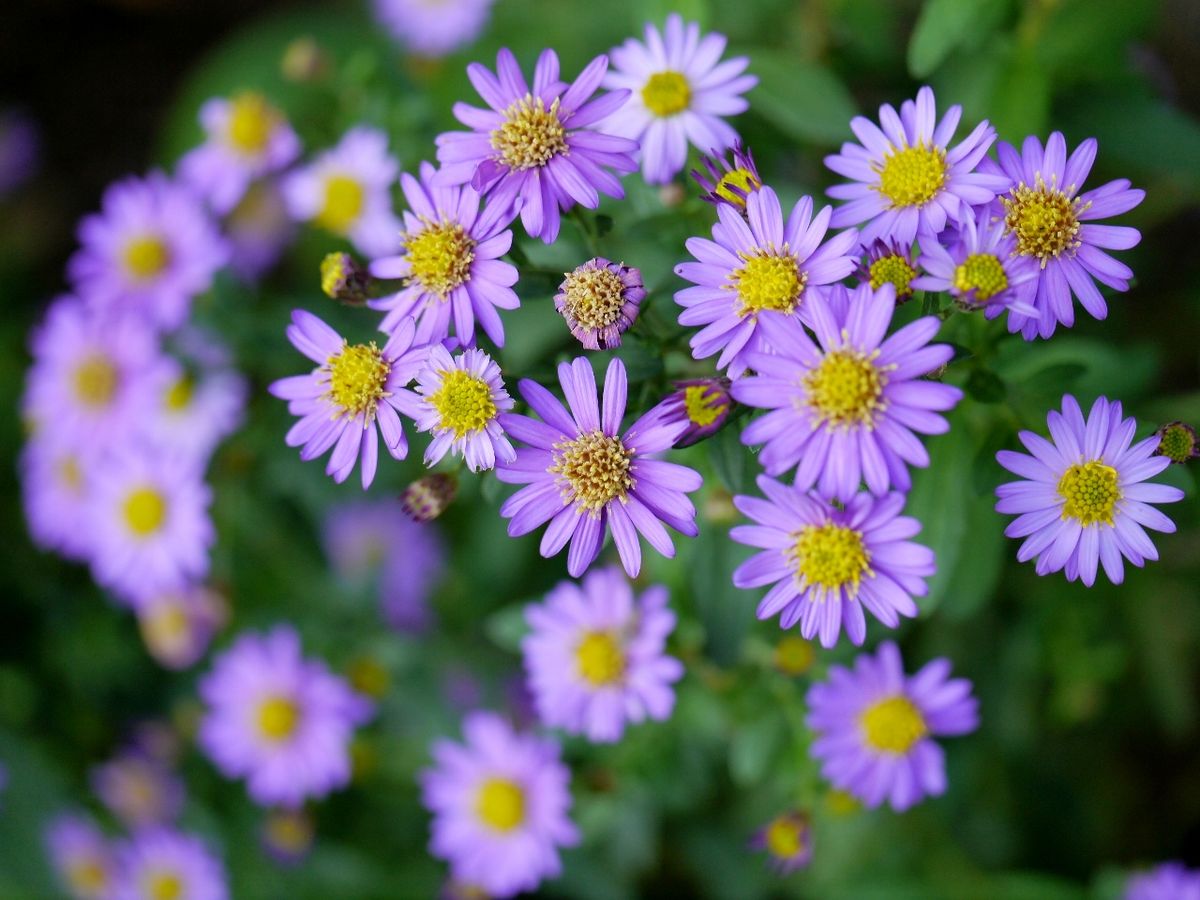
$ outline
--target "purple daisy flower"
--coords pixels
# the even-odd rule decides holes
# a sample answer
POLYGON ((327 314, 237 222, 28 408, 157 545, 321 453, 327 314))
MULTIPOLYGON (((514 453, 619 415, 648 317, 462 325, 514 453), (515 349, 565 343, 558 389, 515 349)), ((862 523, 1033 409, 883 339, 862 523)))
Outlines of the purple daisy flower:
POLYGON ((555 308, 565 320, 571 332, 587 350, 615 349, 621 345, 621 335, 636 321, 641 301, 647 296, 640 270, 620 263, 614 263, 602 257, 594 257, 566 274, 554 299, 555 308))
POLYGON ((279 177, 260 179, 249 185, 240 201, 225 218, 222 225, 230 250, 230 266, 234 274, 246 283, 254 283, 276 264, 295 236, 297 229, 286 205, 279 177))
POLYGON ((93 791, 110 812, 131 829, 172 822, 180 815, 185 799, 184 782, 159 761, 134 748, 92 769, 90 779, 93 791))
POLYGON ((203 656, 217 632, 223 627, 229 617, 228 604, 224 596, 209 588, 201 586, 190 586, 182 589, 156 594, 138 602, 136 611, 140 633, 150 655, 165 668, 178 671, 191 667, 203 656))
POLYGON ((166 451, 190 456, 204 464, 221 441, 236 430, 241 423, 246 403, 247 385, 243 377, 230 369, 192 369, 173 359, 167 359, 155 374, 155 403, 145 410, 139 422, 141 435, 155 447, 166 451))
POLYGON ((684 426, 662 424, 655 409, 645 414, 622 434, 620 429, 627 401, 627 376, 623 363, 615 358, 610 362, 605 379, 602 408, 598 403, 595 377, 590 362, 582 357, 558 366, 558 375, 570 412, 542 386, 526 378, 518 383, 522 396, 541 420, 509 413, 500 418, 507 433, 530 446, 518 450, 515 462, 499 465, 496 476, 503 482, 527 485, 503 503, 501 515, 510 519, 508 535, 521 536, 550 521, 539 548, 543 558, 554 556, 570 541, 568 572, 579 578, 598 555, 610 527, 622 564, 631 578, 639 574, 642 554, 638 533, 658 552, 671 559, 675 547, 663 523, 688 536, 696 536, 695 508, 685 495, 700 488, 703 478, 692 469, 651 457, 673 446, 684 426))
POLYGON ((62 887, 73 900, 106 900, 110 899, 114 878, 113 848, 106 837, 88 816, 73 814, 60 814, 52 820, 45 832, 45 843, 48 855, 62 887))
POLYGON ((843 627, 854 645, 862 645, 867 631, 864 609, 889 628, 897 627, 901 617, 915 617, 919 609, 912 598, 927 594, 927 580, 936 569, 932 550, 909 540, 921 530, 917 519, 901 515, 906 498, 897 492, 878 497, 862 491, 838 506, 812 493, 760 476, 756 483, 768 499, 736 495, 733 505, 757 524, 737 526, 730 533, 734 541, 763 549, 734 570, 733 584, 741 589, 772 585, 757 608, 758 618, 764 620, 781 613, 780 626, 787 629, 799 622, 802 636, 809 640, 819 633, 821 645, 833 648, 843 627))
POLYGON ((507 897, 536 888, 543 879, 556 877, 562 870, 557 848, 577 844, 580 836, 570 817, 569 769, 561 762, 559 746, 552 741, 514 732, 500 716, 489 712, 468 713, 463 722, 464 745, 444 739, 436 741, 431 749, 435 766, 420 773, 423 803, 434 814, 430 850, 434 856, 449 861, 454 880, 480 885, 491 897, 507 897))
POLYGON ((945 432, 949 425, 939 413, 951 409, 963 395, 958 388, 921 378, 947 362, 954 355, 950 345, 929 344, 941 322, 932 315, 913 322, 885 339, 896 307, 890 284, 875 292, 864 284, 851 293, 832 291, 828 302, 814 304, 810 311, 817 342, 813 342, 797 320, 780 316, 764 316, 761 331, 775 353, 751 352, 746 359, 757 375, 733 382, 732 393, 737 402, 771 411, 749 424, 742 434, 743 444, 765 444, 759 458, 769 475, 779 476, 797 465, 795 483, 803 491, 816 486, 824 497, 849 502, 863 480, 878 497, 893 489, 907 491, 911 485, 907 466, 928 466, 929 456, 914 433, 935 434, 945 432))
POLYGON ((207 212, 190 188, 173 182, 160 172, 154 172, 143 179, 131 177, 115 183, 103 193, 101 212, 84 217, 77 230, 81 246, 68 262, 68 273, 78 295, 94 310, 104 313, 134 314, 150 326, 169 332, 185 322, 193 298, 209 289, 215 272, 228 261, 228 249, 207 212))
POLYGON ((810 817, 801 811, 793 810, 777 816, 761 828, 750 842, 751 849, 767 851, 772 869, 779 875, 787 875, 809 865, 813 855, 812 829, 810 817))
POLYGON ((961 118, 961 106, 953 105, 938 122, 933 90, 922 86, 915 101, 905 101, 898 112, 888 103, 880 107, 880 126, 859 115, 849 125, 862 144, 844 143, 839 154, 825 157, 825 166, 853 182, 832 187, 827 192, 830 197, 850 201, 833 212, 832 226, 840 228, 864 223, 861 240, 866 245, 880 238, 910 245, 918 235, 936 236, 950 223, 956 223, 973 214, 970 207, 986 204, 1010 185, 1007 178, 985 171, 975 171, 997 135, 985 119, 954 148, 948 147, 961 118))
POLYGON ((381 131, 364 125, 349 130, 335 147, 322 153, 310 164, 286 177, 281 188, 290 213, 298 221, 309 221, 330 232, 348 238, 365 256, 376 257, 396 252, 402 227, 392 211, 390 190, 399 172, 398 162, 389 154, 387 136, 381 131))
POLYGON ((807 694, 808 726, 817 734, 809 753, 821 763, 822 776, 872 809, 887 801, 895 811, 904 811, 926 797, 942 795, 946 787, 944 753, 934 737, 966 735, 978 727, 978 705, 969 680, 949 678, 951 662, 943 657, 930 662, 912 676, 906 676, 897 644, 889 641, 882 644, 875 655, 859 654, 852 670, 842 666, 831 666, 826 681, 813 684, 807 694))
POLYGON ((1011 312, 1007 323, 1010 332, 1021 332, 1025 340, 1050 337, 1059 323, 1069 328, 1074 324, 1073 295, 1093 318, 1105 319, 1108 309, 1095 281, 1118 291, 1127 292, 1133 273, 1127 266, 1102 251, 1130 249, 1140 241, 1140 232, 1132 227, 1094 224, 1098 221, 1127 212, 1143 202, 1145 191, 1131 188, 1128 179, 1115 180, 1087 192, 1080 192, 1095 160, 1098 144, 1092 137, 1083 142, 1068 156, 1064 135, 1054 131, 1043 148, 1036 136, 1027 137, 1020 152, 1003 141, 997 145, 998 165, 989 161, 982 170, 1000 175, 1008 181, 999 197, 1005 229, 1015 238, 1017 255, 1035 261, 1040 267, 1035 287, 1027 288, 1025 299, 1037 309, 1037 317, 1011 312))
POLYGON ((704 378, 676 381, 673 385, 674 391, 655 407, 665 425, 684 424, 684 429, 673 445, 679 448, 690 446, 712 436, 723 427, 734 405, 730 393, 731 381, 726 378, 704 378))
POLYGON ((246 778, 249 796, 260 805, 297 808, 308 798, 320 798, 349 783, 351 771, 349 745, 355 729, 374 714, 371 702, 354 692, 343 679, 331 673, 322 661, 303 657, 298 633, 291 626, 278 626, 264 634, 244 634, 215 661, 212 671, 200 681, 199 695, 207 707, 197 738, 202 749, 227 778, 246 778))
POLYGON ((82 561, 89 557, 95 539, 89 530, 78 526, 86 514, 90 489, 90 472, 95 463, 96 453, 51 435, 35 436, 23 449, 20 460, 20 477, 26 522, 35 544, 44 549, 53 551, 68 559, 82 561))
POLYGON ((633 589, 620 571, 614 567, 593 571, 578 585, 570 581, 560 582, 539 605, 526 607, 525 617, 532 631, 521 643, 525 669, 542 724, 585 736, 592 742, 616 742, 622 737, 626 723, 668 719, 675 702, 673 684, 683 676, 683 665, 676 659, 664 654, 666 640, 675 627, 676 617, 668 607, 668 591, 662 586, 651 587, 635 600, 633 589))
POLYGON ((437 138, 440 182, 448 185, 467 184, 504 210, 520 204, 521 221, 529 235, 553 244, 559 232, 561 214, 577 204, 592 210, 598 206, 600 193, 619 199, 625 196, 619 180, 609 170, 625 174, 638 168, 632 154, 637 150, 636 142, 597 130, 600 122, 626 102, 628 91, 614 91, 588 103, 607 71, 609 57, 602 55, 592 60, 572 85, 559 80, 559 59, 553 50, 544 50, 538 58, 531 90, 510 50, 502 48, 497 55, 497 76, 477 62, 467 68, 471 82, 491 109, 485 110, 459 102, 454 105, 454 116, 473 131, 444 133, 437 138))
POLYGON ((473 43, 481 33, 489 18, 494 0, 373 0, 374 17, 394 38, 411 51, 425 57, 438 58, 473 43))
POLYGON ((856 274, 860 282, 868 283, 874 291, 889 283, 895 292, 895 300, 897 304, 903 303, 912 297, 918 274, 916 245, 901 245, 893 241, 876 240, 866 248, 865 259, 856 274))
POLYGON ((300 141, 280 110, 259 92, 245 91, 228 98, 211 98, 200 107, 199 118, 206 135, 205 142, 186 154, 179 162, 178 176, 205 198, 216 213, 223 215, 235 208, 253 181, 280 171, 297 159, 301 151, 300 141))
POLYGON ((734 144, 732 150, 732 163, 715 151, 701 158, 706 171, 692 170, 691 175, 705 192, 701 199, 714 205, 728 204, 745 214, 747 197, 764 186, 750 150, 739 143, 734 144))
POLYGON ((772 188, 764 187, 748 196, 745 220, 731 205, 717 205, 719 222, 712 227, 712 241, 698 237, 689 238, 685 245, 697 261, 678 264, 676 274, 697 285, 675 293, 676 302, 685 308, 678 318, 682 326, 706 326, 690 339, 694 359, 702 359, 721 352, 716 366, 735 379, 746 370, 746 352, 763 348, 757 332, 761 312, 776 311, 789 316, 794 314, 811 327, 816 287, 839 281, 856 269, 856 258, 850 254, 857 247, 858 233, 849 230, 823 243, 832 211, 828 206, 812 217, 812 198, 802 197, 795 205, 785 225, 778 197, 772 188))
POLYGON ((1155 454, 1160 439, 1154 434, 1131 446, 1137 425, 1133 418, 1122 418, 1122 404, 1098 397, 1085 420, 1074 396, 1064 395, 1061 413, 1052 409, 1046 418, 1053 443, 1029 431, 1019 431, 1019 438, 1031 455, 1012 451, 998 451, 997 460, 1005 468, 1024 479, 998 486, 996 511, 1019 516, 1004 531, 1008 537, 1025 538, 1016 556, 1022 562, 1037 558, 1036 569, 1040 576, 1064 570, 1069 581, 1078 578, 1091 587, 1100 564, 1114 585, 1124 581, 1123 556, 1137 567, 1159 556, 1144 528, 1172 534, 1175 523, 1149 504, 1177 502, 1185 496, 1179 488, 1145 481, 1167 468, 1171 460, 1155 454))
POLYGON ((1161 864, 1149 872, 1133 876, 1127 882, 1122 900, 1200 900, 1200 871, 1189 869, 1179 862, 1169 862, 1161 864))
POLYGON ((689 143, 702 151, 718 153, 736 144, 739 135, 721 117, 743 113, 750 105, 742 95, 758 83, 756 76, 743 74, 750 60, 743 56, 721 61, 728 39, 718 32, 702 36, 698 22, 685 23, 678 13, 669 15, 662 33, 651 22, 645 25, 645 43, 632 38, 610 52, 613 67, 601 84, 609 90, 628 90, 628 100, 598 126, 604 131, 639 141, 644 180, 651 184, 667 183, 685 167, 689 143))
POLYGON ((381 350, 374 342, 351 345, 321 319, 303 310, 294 310, 287 334, 292 344, 319 366, 310 373, 276 380, 270 387, 271 394, 288 402, 289 412, 301 418, 284 438, 289 446, 302 446, 301 460, 313 460, 333 448, 326 470, 338 484, 346 480, 361 456, 363 489, 373 482, 378 460, 378 436, 381 432, 385 447, 394 459, 405 459, 408 446, 398 413, 397 393, 414 378, 424 365, 428 347, 412 347, 415 327, 411 319, 402 320, 381 350))
POLYGON ((437 185, 433 165, 421 163, 419 180, 404 172, 400 182, 411 211, 404 211, 401 255, 376 260, 369 269, 376 278, 403 279, 406 286, 395 294, 369 302, 370 308, 387 311, 381 327, 390 333, 408 315, 417 319, 416 342, 422 344, 440 341, 449 336, 451 323, 459 340, 465 347, 474 343, 476 320, 498 348, 504 345, 504 327, 496 309, 514 310, 521 303, 512 288, 519 276, 516 267, 500 259, 512 246, 511 209, 493 201, 480 211, 480 196, 471 186, 451 187, 437 185))
POLYGON ((192 835, 166 828, 150 828, 135 833, 129 840, 119 843, 116 848, 116 872, 111 900, 161 900, 166 897, 181 900, 227 900, 229 894, 224 866, 203 841, 192 835))

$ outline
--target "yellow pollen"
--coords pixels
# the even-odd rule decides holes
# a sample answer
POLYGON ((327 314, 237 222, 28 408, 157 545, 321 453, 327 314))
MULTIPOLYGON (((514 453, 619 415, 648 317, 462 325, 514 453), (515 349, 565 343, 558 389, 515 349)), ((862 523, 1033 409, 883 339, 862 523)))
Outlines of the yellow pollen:
POLYGON ((313 219, 318 225, 335 233, 345 234, 360 216, 364 205, 365 195, 363 186, 354 178, 346 175, 331 175, 326 177, 324 185, 324 205, 313 219))
POLYGON ((560 476, 559 480, 564 500, 572 500, 576 506, 596 517, 605 505, 614 500, 625 502, 626 494, 636 485, 631 473, 632 455, 619 438, 607 435, 598 430, 554 445, 554 464, 546 471, 560 476))
POLYGON ((332 299, 337 299, 339 293, 346 284, 350 275, 349 268, 350 258, 347 253, 337 252, 330 252, 323 257, 319 268, 321 289, 326 296, 332 299))
POLYGON ((563 291, 567 310, 574 319, 587 329, 604 329, 617 322, 624 304, 626 287, 618 274, 606 268, 581 268, 566 274, 563 291))
POLYGON ((75 396, 82 405, 95 408, 105 406, 111 402, 118 386, 119 373, 111 359, 101 354, 97 353, 85 356, 73 371, 73 384, 75 396))
POLYGON ((569 148, 566 142, 566 131, 558 113, 559 99, 555 99, 548 110, 541 98, 534 99, 529 93, 523 98, 515 102, 506 110, 504 123, 490 134, 491 145, 499 161, 511 168, 520 171, 544 166, 556 155, 569 153, 569 148))
POLYGON ((263 95, 253 92, 248 92, 237 95, 230 102, 227 135, 228 142, 233 149, 246 156, 257 156, 264 151, 279 120, 279 114, 263 95))
POLYGON ((746 199, 731 188, 737 188, 745 194, 751 193, 762 187, 762 182, 752 171, 746 168, 738 167, 726 173, 715 187, 714 194, 737 207, 746 208, 746 199))
POLYGON ((911 281, 918 274, 907 258, 899 255, 893 254, 882 257, 871 264, 869 270, 869 282, 872 289, 877 289, 886 284, 892 284, 895 289, 895 294, 898 301, 912 294, 911 281))
POLYGON ((880 178, 878 190, 890 203, 892 208, 915 206, 921 206, 933 199, 945 183, 948 169, 944 149, 928 146, 922 141, 917 146, 891 150, 886 156, 881 166, 877 166, 880 178))
POLYGON ((443 223, 439 224, 428 224, 426 228, 414 234, 405 234, 403 242, 411 272, 410 279, 445 300, 452 290, 469 281, 471 265, 474 259, 475 241, 457 224, 443 223))
POLYGON ((802 675, 810 669, 815 659, 815 653, 812 643, 804 638, 793 635, 787 635, 780 639, 775 648, 773 659, 776 668, 784 674, 794 676, 802 675))
POLYGON ((728 404, 721 402, 722 396, 720 392, 713 390, 710 385, 691 385, 685 388, 684 400, 686 413, 690 422, 699 427, 707 427, 713 424, 728 408, 728 404))
POLYGON ((441 386, 429 397, 429 401, 440 416, 439 428, 454 430, 456 440, 470 433, 482 431, 495 418, 497 410, 492 397, 491 386, 483 379, 458 368, 442 372, 441 386))
POLYGON ((493 777, 485 780, 479 788, 476 797, 476 812, 481 821, 486 825, 499 832, 509 832, 520 826, 525 819, 525 796, 522 787, 510 779, 493 777))
POLYGON ((1113 515, 1116 503, 1120 500, 1122 495, 1118 482, 1118 474, 1116 469, 1097 460, 1072 465, 1062 475, 1057 486, 1057 492, 1063 500, 1062 519, 1074 518, 1083 528, 1098 523, 1114 526, 1113 515))
POLYGON ((787 860, 796 856, 804 850, 803 829, 803 821, 792 815, 782 815, 773 820, 767 827, 765 835, 765 842, 766 848, 771 855, 779 859, 787 860))
POLYGON ((1082 245, 1077 235, 1080 229, 1079 215, 1091 205, 1068 197, 1067 193, 1053 185, 1046 185, 1039 172, 1033 188, 1023 183, 1010 190, 1009 196, 999 198, 1005 207, 1005 225, 1008 232, 1014 234, 1017 240, 1017 254, 1039 258, 1042 269, 1052 259, 1065 252, 1072 254, 1082 245))
POLYGON ((286 697, 275 695, 267 698, 259 704, 257 714, 257 724, 260 735, 268 741, 277 742, 287 741, 295 732, 300 722, 300 709, 294 701, 286 697))
POLYGON ((368 344, 344 345, 340 353, 330 358, 326 364, 329 372, 327 397, 342 410, 345 415, 352 417, 365 414, 367 422, 373 418, 379 401, 391 394, 384 389, 391 367, 373 341, 368 344))
POLYGON ((798 306, 807 280, 807 274, 801 271, 794 256, 790 255, 785 244, 781 255, 775 252, 760 250, 753 256, 742 255, 745 265, 731 274, 732 286, 737 292, 740 305, 738 313, 742 318, 766 310, 790 313, 798 306))
POLYGON ((76 893, 81 896, 88 897, 101 895, 109 885, 108 873, 102 862, 95 859, 86 859, 70 865, 67 870, 67 880, 76 893))
POLYGON ((904 754, 928 733, 927 726, 919 709, 908 698, 901 696, 892 696, 874 703, 862 713, 860 720, 864 733, 865 741, 869 747, 881 753, 904 754))
POLYGON ((144 894, 148 900, 182 900, 185 896, 185 884, 177 873, 170 871, 159 871, 149 874, 144 881, 144 894))
POLYGON ((970 254, 956 269, 953 282, 956 290, 963 294, 973 292, 973 296, 976 301, 985 301, 1007 289, 1009 282, 1001 262, 995 254, 970 254))
POLYGON ((622 646, 614 635, 608 632, 592 631, 585 634, 576 648, 576 659, 580 676, 591 688, 599 688, 615 684, 623 679, 625 668, 625 658, 622 646))
POLYGON ((166 520, 168 509, 168 503, 162 493, 152 487, 144 486, 135 489, 127 494, 123 506, 123 512, 128 529, 137 537, 148 537, 161 529, 166 520))
POLYGON ((642 90, 643 103, 649 111, 659 117, 667 117, 675 115, 688 109, 691 97, 691 90, 687 78, 679 71, 668 70, 652 74, 642 90))
POLYGON ((864 544, 862 533, 848 527, 828 522, 822 525, 807 525, 794 534, 795 544, 786 552, 795 568, 797 582, 803 587, 814 587, 820 595, 843 588, 852 597, 856 595, 863 575, 874 575, 870 567, 870 555, 864 544))
POLYGON ((869 356, 857 350, 840 349, 828 352, 819 365, 804 376, 803 384, 807 394, 807 402, 814 415, 814 425, 824 423, 833 428, 874 427, 874 415, 884 408, 882 393, 887 381, 886 374, 872 362, 873 353, 869 356))
POLYGON ((162 239, 154 236, 141 236, 131 240, 125 245, 123 257, 127 271, 136 281, 148 281, 160 274, 170 262, 170 249, 162 239))
POLYGON ((188 408, 194 395, 195 379, 189 374, 184 374, 172 384, 166 393, 164 400, 167 409, 174 412, 180 412, 188 408))

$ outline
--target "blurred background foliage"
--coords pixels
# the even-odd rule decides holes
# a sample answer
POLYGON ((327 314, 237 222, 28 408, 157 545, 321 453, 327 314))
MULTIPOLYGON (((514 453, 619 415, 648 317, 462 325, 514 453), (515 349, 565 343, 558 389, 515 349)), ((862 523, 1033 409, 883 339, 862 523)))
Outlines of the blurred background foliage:
MULTIPOLYGON (((831 182, 821 158, 850 136, 848 120, 932 83, 942 104, 962 102, 966 121, 988 117, 1008 141, 1061 128, 1071 145, 1092 134, 1101 142, 1094 183, 1128 176, 1148 197, 1127 219, 1145 238, 1126 258, 1138 280, 1102 324, 1088 319, 1047 343, 1028 344, 961 316, 943 334, 970 352, 947 376, 968 390, 950 433, 929 442, 934 465, 918 475, 910 504, 941 564, 920 618, 899 632, 910 666, 942 654, 976 684, 984 715, 979 733, 947 744, 951 790, 905 815, 854 810, 830 795, 807 760, 802 698, 810 678, 852 650, 820 651, 808 675, 783 675, 772 663, 779 626, 754 621, 757 593, 734 590, 728 577, 743 555, 727 538, 730 493, 749 489, 756 466, 731 430, 679 456, 705 473, 700 538, 682 542, 677 560, 652 559, 642 579, 667 584, 682 620, 671 647, 689 666, 670 722, 638 727, 612 749, 566 741, 584 846, 566 854, 566 875, 543 888, 545 896, 1043 900, 1116 897, 1123 870, 1174 857, 1200 863, 1200 755, 1197 751, 1200 620, 1200 515, 1192 472, 1173 467, 1166 478, 1190 492, 1171 512, 1180 532, 1158 540, 1162 562, 1091 590, 1016 564, 991 495, 1002 475, 993 458, 1023 428, 1044 429, 1044 412, 1066 392, 1122 398, 1147 433, 1167 419, 1200 420, 1200 5, 1188 0, 747 0, 732 5, 703 0, 501 0, 479 45, 440 62, 405 58, 358 3, 7 0, 0 42, 4 102, 25 107, 43 127, 43 173, 0 207, 0 397, 11 414, 0 418, 0 579, 0 754, 11 780, 0 799, 0 897, 53 896, 39 833, 50 814, 91 799, 86 772, 117 749, 138 720, 166 717, 186 735, 196 722, 195 673, 165 674, 145 653, 132 618, 105 602, 84 571, 34 551, 24 531, 15 476, 26 331, 58 291, 76 217, 98 206, 102 185, 130 171, 170 165, 201 137, 195 113, 205 97, 257 86, 286 108, 311 151, 361 120, 385 127, 406 170, 433 156, 432 137, 453 125, 451 103, 474 99, 463 66, 508 44, 528 66, 543 45, 557 48, 567 73, 674 9, 728 35, 762 81, 737 126, 786 202, 831 182), (817 846, 811 870, 780 880, 745 845, 756 827, 793 805, 813 811, 817 846), (283 77, 279 64, 290 42, 311 35, 333 63, 328 77, 300 85, 283 77)), ((518 675, 522 607, 566 574, 564 559, 539 560, 536 537, 508 540, 496 509, 505 493, 492 476, 469 480, 441 525, 451 552, 435 601, 438 624, 422 639, 385 632, 369 586, 338 581, 318 541, 323 514, 334 504, 359 498, 354 483, 340 488, 281 444, 288 417, 264 385, 302 366, 282 335, 291 308, 311 308, 365 337, 376 316, 326 308, 314 275, 329 238, 306 232, 278 272, 255 291, 226 279, 197 303, 197 318, 227 339, 253 387, 247 423, 214 460, 215 581, 232 599, 231 632, 292 619, 312 651, 343 672, 368 659, 388 673, 380 715, 359 737, 355 786, 317 808, 317 847, 293 870, 272 865, 257 844, 262 814, 193 750, 181 762, 190 794, 183 822, 222 851, 238 898, 433 897, 444 870, 424 853, 428 829, 413 780, 433 736, 457 734, 465 684, 486 704, 505 708, 518 675)), ((642 267, 652 296, 622 355, 647 400, 682 372, 706 371, 685 355, 672 299, 684 237, 707 232, 712 210, 692 198, 675 207, 631 176, 628 201, 603 207, 612 230, 598 239, 604 255, 642 267)), ((551 381, 552 364, 577 350, 548 302, 559 273, 593 254, 580 232, 567 226, 554 247, 520 241, 531 265, 519 286, 525 305, 506 317, 505 373, 551 381)), ((370 495, 386 499, 420 472, 420 440, 407 463, 384 465, 370 495)))

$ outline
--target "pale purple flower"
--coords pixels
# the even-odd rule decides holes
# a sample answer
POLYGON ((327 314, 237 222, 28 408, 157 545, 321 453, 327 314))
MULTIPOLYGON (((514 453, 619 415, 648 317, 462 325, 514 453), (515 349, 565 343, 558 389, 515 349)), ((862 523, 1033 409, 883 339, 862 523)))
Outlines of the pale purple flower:
POLYGON ((99 829, 91 818, 81 814, 59 814, 49 823, 43 836, 49 858, 62 887, 73 900, 110 900, 114 879, 113 849, 108 839, 99 829))
POLYGON ((23 448, 20 459, 20 477, 26 524, 34 543, 43 549, 55 551, 65 558, 80 561, 88 559, 93 543, 91 530, 78 526, 86 514, 90 489, 90 471, 95 464, 96 454, 87 448, 62 439, 51 433, 33 437, 23 448))
POLYGON ((703 479, 695 470, 652 457, 672 446, 684 430, 683 424, 661 424, 657 410, 648 411, 622 434, 621 425, 627 402, 627 376, 623 363, 615 358, 610 362, 605 379, 602 405, 598 405, 595 377, 590 362, 582 357, 558 366, 558 375, 569 411, 542 386, 526 378, 519 383, 521 395, 541 420, 508 413, 500 421, 510 436, 529 445, 517 451, 516 461, 498 466, 497 477, 503 482, 527 485, 503 503, 501 515, 510 519, 508 535, 521 536, 549 521, 539 549, 545 559, 559 553, 569 540, 568 572, 578 578, 599 555, 607 530, 611 529, 622 564, 631 578, 639 573, 642 555, 638 533, 663 556, 674 557, 674 545, 663 523, 688 536, 696 536, 695 508, 685 495, 700 488, 703 479))
POLYGON ((759 174, 750 149, 737 142, 732 147, 732 162, 728 161, 724 155, 713 152, 702 157, 702 163, 706 171, 692 170, 691 176, 705 192, 701 198, 716 206, 728 204, 744 214, 748 196, 763 187, 763 180, 759 174))
POLYGON ((108 810, 129 828, 134 829, 156 824, 169 824, 177 818, 182 810, 186 792, 182 780, 159 760, 135 749, 125 751, 93 769, 90 777, 92 789, 108 810))
POLYGON ((140 418, 136 435, 162 451, 188 456, 204 465, 219 443, 235 431, 242 422, 247 396, 247 384, 242 376, 229 368, 202 368, 198 366, 187 366, 174 359, 167 359, 155 372, 153 397, 140 418))
POLYGON ((797 810, 791 810, 776 817, 759 829, 750 842, 751 849, 765 851, 768 855, 771 868, 779 875, 786 875, 808 866, 813 857, 813 841, 811 821, 808 815, 797 810))
POLYGON ((1167 862, 1159 865, 1150 871, 1130 877, 1126 885, 1122 900, 1200 900, 1200 870, 1190 869, 1178 862, 1167 862))
POLYGON ((435 58, 444 56, 475 41, 487 23, 494 0, 373 0, 373 10, 377 21, 396 39, 409 50, 422 56, 435 58))
MULTIPOLYGON (((868 283, 872 289, 878 289, 887 283, 893 287, 897 306, 912 298, 918 275, 918 247, 914 245, 903 245, 894 241, 878 239, 864 248, 865 256, 855 275, 860 283, 868 283)), ((928 238, 926 243, 934 243, 934 238, 928 238)))
POLYGON ((155 827, 136 832, 128 839, 116 845, 116 872, 111 900, 226 900, 230 897, 223 863, 202 840, 193 835, 167 828, 155 827))
POLYGON ((257 180, 247 188, 240 201, 225 218, 222 225, 230 250, 230 268, 243 282, 254 283, 276 264, 295 236, 297 228, 288 211, 282 190, 280 176, 257 180))
POLYGON ((226 622, 229 614, 226 598, 210 588, 196 585, 154 594, 138 602, 135 610, 141 635, 148 652, 164 668, 175 670, 187 669, 196 663, 206 652, 213 638, 226 622))
POLYGON ((621 343, 621 336, 636 320, 641 302, 646 296, 642 275, 639 269, 599 257, 594 257, 567 273, 554 298, 555 309, 562 315, 572 333, 587 350, 616 349, 621 343))

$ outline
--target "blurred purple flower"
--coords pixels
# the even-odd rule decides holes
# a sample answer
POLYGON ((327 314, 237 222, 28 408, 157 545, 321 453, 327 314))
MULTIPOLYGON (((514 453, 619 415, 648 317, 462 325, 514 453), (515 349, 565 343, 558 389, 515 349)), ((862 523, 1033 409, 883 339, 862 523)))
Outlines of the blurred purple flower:
POLYGON ((374 17, 391 35, 412 52, 427 57, 442 57, 475 41, 486 26, 494 0, 373 0, 374 17))
POLYGON ((229 894, 224 867, 220 859, 196 836, 166 828, 150 828, 134 833, 132 837, 115 845, 116 871, 111 900, 161 900, 168 897, 183 900, 227 900, 229 894))

